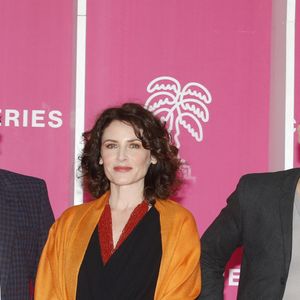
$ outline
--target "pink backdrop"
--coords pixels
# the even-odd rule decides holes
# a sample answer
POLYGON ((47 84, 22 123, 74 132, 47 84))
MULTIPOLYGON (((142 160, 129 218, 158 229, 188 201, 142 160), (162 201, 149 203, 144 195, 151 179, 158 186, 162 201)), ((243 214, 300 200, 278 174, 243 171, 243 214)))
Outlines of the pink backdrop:
MULTIPOLYGON (((148 83, 162 76, 172 77, 172 81, 159 81, 164 92, 163 85, 176 82, 181 85, 171 94, 179 98, 188 96, 183 93, 185 86, 192 82, 191 90, 198 92, 192 96, 204 113, 197 116, 185 107, 188 112, 182 119, 195 130, 190 132, 181 125, 179 137, 181 156, 187 163, 187 169, 192 173, 180 195, 183 205, 191 210, 196 218, 200 233, 204 231, 225 204, 226 199, 234 189, 241 175, 250 172, 268 171, 268 120, 270 77, 271 0, 254 0, 250 1, 232 0, 225 1, 205 0, 164 0, 128 0, 89 0, 87 11, 87 69, 86 92, 86 128, 90 128, 97 114, 104 108, 130 100, 144 104, 155 91, 147 91, 148 83), (200 142, 192 136, 201 130, 196 126, 202 126, 203 137, 200 142)), ((76 1, 1 0, 0 5, 0 34, 2 45, 0 49, 0 106, 2 121, 0 128, 0 162, 2 168, 44 178, 47 182, 51 202, 56 216, 72 204, 74 115, 75 37, 76 1)), ((300 52, 300 4, 297 8, 296 49, 295 119, 300 122, 300 52)), ((235 299, 238 270, 239 253, 236 253, 225 275, 231 274, 226 284, 226 299, 235 299)), ((299 146, 295 145, 295 165, 300 166, 299 146)))
POLYGON ((0 134, 1 138, 0 147, 0 155, 1 167, 18 172, 43 178, 46 180, 53 209, 57 216, 72 203, 72 171, 73 131, 72 114, 73 108, 74 46, 74 31, 75 13, 73 0, 55 0, 49 1, 25 0, 0 0, 0 34, 1 38, 0 57, 0 98, 1 120, 0 134))
MULTIPOLYGON (((149 1, 130 1, 90 0, 88 3, 87 37, 86 128, 90 127, 97 113, 108 106, 119 104, 130 99, 144 104, 150 95, 147 91, 148 84, 154 79, 161 76, 170 76, 178 80, 182 89, 188 82, 195 82, 204 85, 212 95, 212 102, 206 105, 209 112, 209 122, 201 122, 203 130, 203 140, 199 143, 183 128, 180 133, 181 155, 189 164, 194 180, 189 180, 181 194, 183 198, 182 204, 195 214, 201 234, 225 204, 225 200, 235 187, 239 177, 244 173, 268 171, 268 112, 269 90, 271 1, 248 1, 232 0, 228 1, 194 0, 170 1, 153 0, 149 1)), ((226 289, 227 299, 235 299, 235 288, 226 289)), ((195 122, 189 120, 191 125, 195 127, 195 122)), ((231 267, 236 264, 233 260, 231 267)))

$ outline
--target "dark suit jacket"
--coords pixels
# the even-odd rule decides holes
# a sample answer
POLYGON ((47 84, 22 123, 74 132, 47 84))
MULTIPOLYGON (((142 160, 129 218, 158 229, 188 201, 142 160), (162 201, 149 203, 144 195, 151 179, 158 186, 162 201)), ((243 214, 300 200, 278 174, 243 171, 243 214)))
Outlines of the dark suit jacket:
POLYGON ((43 180, 27 176, 17 174, 4 170, 0 170, 0 268, 1 300, 25 300, 30 299, 29 285, 34 283, 38 261, 43 247, 47 237, 49 228, 53 222, 54 218, 48 198, 46 186, 43 180))
POLYGON ((294 196, 297 183, 300 176, 300 168, 275 173, 251 174, 242 177, 234 193, 229 197, 227 205, 201 238, 202 246, 201 264, 202 272, 202 291, 199 299, 223 299, 223 291, 224 281, 223 274, 225 266, 235 249, 242 245, 244 249, 242 261, 238 294, 238 299, 257 300, 273 300, 282 299, 289 270, 291 258, 292 236, 292 223, 294 196))

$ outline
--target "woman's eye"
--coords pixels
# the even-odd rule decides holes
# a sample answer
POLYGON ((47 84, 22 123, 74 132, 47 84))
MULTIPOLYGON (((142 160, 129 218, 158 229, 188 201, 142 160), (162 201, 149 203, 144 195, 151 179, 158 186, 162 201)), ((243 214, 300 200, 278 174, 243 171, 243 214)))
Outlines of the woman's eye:
POLYGON ((117 147, 117 145, 113 143, 108 143, 110 144, 105 144, 105 147, 108 149, 113 149, 117 147))
POLYGON ((131 145, 130 143, 130 148, 134 149, 138 149, 142 146, 140 144, 136 143, 132 143, 131 145))

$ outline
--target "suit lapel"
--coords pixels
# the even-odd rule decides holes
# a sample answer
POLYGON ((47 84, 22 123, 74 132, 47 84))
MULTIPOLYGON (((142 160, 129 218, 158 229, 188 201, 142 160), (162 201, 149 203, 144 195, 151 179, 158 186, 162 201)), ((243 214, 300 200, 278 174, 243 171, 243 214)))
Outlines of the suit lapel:
POLYGON ((293 214, 294 200, 296 187, 300 176, 300 169, 294 169, 284 182, 283 187, 283 195, 279 199, 279 205, 281 220, 282 236, 283 240, 284 262, 284 267, 285 275, 289 274, 288 273, 291 259, 292 243, 292 235, 293 217, 292 219, 293 214))

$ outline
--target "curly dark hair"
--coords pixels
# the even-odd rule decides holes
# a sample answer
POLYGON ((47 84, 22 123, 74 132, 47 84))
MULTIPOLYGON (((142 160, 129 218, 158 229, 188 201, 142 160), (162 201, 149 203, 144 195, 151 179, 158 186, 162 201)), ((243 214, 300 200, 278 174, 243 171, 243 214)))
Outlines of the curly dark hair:
POLYGON ((92 129, 83 133, 85 145, 81 157, 81 171, 84 178, 84 185, 94 197, 99 197, 110 189, 110 183, 105 174, 103 166, 99 164, 101 144, 104 131, 112 121, 120 121, 132 126, 136 136, 140 139, 144 148, 150 150, 152 156, 156 158, 157 163, 150 165, 145 177, 144 194, 145 199, 151 203, 154 203, 156 198, 165 199, 169 197, 172 193, 176 192, 182 182, 180 178, 179 173, 181 163, 178 157, 178 148, 172 144, 172 139, 164 124, 149 111, 138 104, 134 103, 126 103, 119 107, 109 108, 103 111, 97 119, 92 129))

